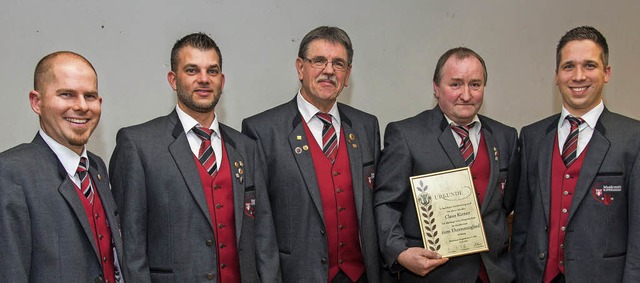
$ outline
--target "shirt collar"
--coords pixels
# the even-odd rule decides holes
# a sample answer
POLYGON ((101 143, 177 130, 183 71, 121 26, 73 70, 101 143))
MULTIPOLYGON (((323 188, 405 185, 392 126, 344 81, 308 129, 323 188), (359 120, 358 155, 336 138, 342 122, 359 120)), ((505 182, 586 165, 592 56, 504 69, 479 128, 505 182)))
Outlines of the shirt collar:
MULTIPOLYGON (((322 112, 319 109, 304 99, 301 94, 299 89, 296 97, 298 109, 304 120, 307 124, 318 112, 322 112)), ((328 113, 332 116, 335 121, 339 124, 340 120, 339 112, 337 107, 337 103, 334 104, 328 113)))
MULTIPOLYGON (((480 129, 481 127, 481 123, 478 117, 478 115, 475 115, 472 120, 472 123, 475 122, 474 128, 480 129)), ((460 126, 457 124, 452 120, 444 114, 443 114, 447 121, 449 125, 451 125, 460 126)), ((462 125, 465 126, 467 125, 462 125)))
MULTIPOLYGON (((176 112, 181 123, 183 127, 185 134, 187 134, 191 131, 194 126, 198 126, 203 127, 203 125, 201 125, 193 118, 183 111, 181 110, 179 106, 176 106, 176 112)), ((217 115, 216 114, 214 120, 209 128, 209 129, 213 130, 218 137, 220 136, 219 127, 219 123, 217 115)))
MULTIPOLYGON (((600 116, 604 110, 604 106, 603 101, 599 101, 601 102, 595 107, 580 117, 578 118, 582 118, 591 129, 594 129, 597 122, 600 116)), ((560 119, 558 123, 558 127, 560 128, 565 122, 565 118, 570 115, 571 115, 567 109, 563 106, 562 109, 560 119)))
POLYGON ((55 154, 69 176, 75 176, 81 157, 85 157, 87 160, 87 165, 89 161, 88 156, 86 149, 86 145, 83 149, 81 155, 79 155, 72 150, 54 140, 54 139, 47 135, 43 129, 39 129, 39 133, 45 142, 55 154))

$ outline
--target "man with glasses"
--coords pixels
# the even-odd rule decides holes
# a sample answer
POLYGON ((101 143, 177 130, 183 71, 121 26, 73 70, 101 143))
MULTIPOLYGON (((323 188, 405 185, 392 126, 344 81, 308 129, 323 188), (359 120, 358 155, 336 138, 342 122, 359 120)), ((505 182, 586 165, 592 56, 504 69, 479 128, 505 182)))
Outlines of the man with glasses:
POLYGON ((353 55, 352 44, 347 34, 341 28, 321 26, 308 33, 301 41, 296 66, 298 77, 302 85, 297 95, 289 102, 244 120, 242 132, 257 140, 266 156, 268 170, 267 181, 280 255, 283 278, 285 282, 379 282, 381 269, 372 206, 373 180, 380 147, 378 122, 376 117, 340 103, 336 103, 336 99, 348 83, 353 55))

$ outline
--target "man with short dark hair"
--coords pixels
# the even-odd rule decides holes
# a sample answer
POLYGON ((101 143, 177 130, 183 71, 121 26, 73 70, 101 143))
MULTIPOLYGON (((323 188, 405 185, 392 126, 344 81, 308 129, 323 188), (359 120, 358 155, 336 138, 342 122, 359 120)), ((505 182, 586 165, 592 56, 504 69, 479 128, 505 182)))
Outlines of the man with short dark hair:
POLYGON ((106 167, 101 158, 86 150, 86 143, 100 121, 102 97, 98 93, 98 83, 96 71, 89 61, 81 55, 66 50, 47 55, 37 64, 34 76, 34 89, 29 94, 31 108, 39 116, 40 130, 31 143, 19 145, 0 154, 0 267, 0 276, 3 282, 124 282, 120 267, 123 257, 122 242, 116 206, 110 191, 106 167))
POLYGON ((562 99, 562 112, 522 128, 521 137, 522 172, 515 209, 512 243, 512 252, 519 280, 523 282, 640 282, 640 244, 634 240, 640 233, 640 122, 609 111, 603 103, 602 92, 604 85, 609 81, 611 68, 608 63, 609 50, 605 37, 593 27, 583 26, 568 31, 558 42, 556 57, 556 80, 562 99))
POLYGON ((121 129, 118 133, 116 147, 110 163, 111 178, 114 196, 121 210, 125 257, 130 270, 130 278, 136 282, 280 282, 280 276, 276 240, 267 193, 263 180, 264 162, 254 141, 219 122, 215 109, 226 81, 222 69, 222 59, 219 48, 210 37, 202 33, 195 33, 186 36, 176 42, 171 53, 171 69, 166 78, 178 97, 177 107, 170 114, 139 125, 121 129))
MULTIPOLYGON (((508 252, 509 236, 507 225, 507 217, 512 210, 518 173, 517 134, 515 129, 484 116, 477 114, 482 104, 487 77, 486 67, 483 59, 471 49, 460 47, 445 52, 438 61, 433 78, 434 94, 437 100, 437 106, 410 118, 388 124, 385 133, 385 145, 376 175, 377 179, 374 197, 374 207, 381 249, 387 264, 397 273, 401 282, 511 282, 516 278, 508 252), (470 167, 488 245, 490 251, 444 259, 434 251, 425 249, 409 177, 458 168, 470 167)), ((447 248, 444 242, 442 248, 447 248)))
POLYGON ((276 230, 284 282, 379 282, 381 270, 372 207, 373 179, 379 153, 379 129, 376 117, 335 101, 347 83, 352 67, 353 49, 349 37, 341 28, 322 26, 311 31, 302 39, 295 64, 302 86, 297 95, 289 102, 244 120, 243 132, 258 142, 266 156, 268 168, 267 182, 276 230))

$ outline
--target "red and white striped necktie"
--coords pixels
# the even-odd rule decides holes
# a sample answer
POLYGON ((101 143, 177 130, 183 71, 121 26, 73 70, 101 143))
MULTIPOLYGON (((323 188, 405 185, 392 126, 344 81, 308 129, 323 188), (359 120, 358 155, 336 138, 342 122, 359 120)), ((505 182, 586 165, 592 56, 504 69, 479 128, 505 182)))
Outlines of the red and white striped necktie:
POLYGON ((324 153, 331 162, 332 163, 334 162, 337 155, 337 146, 338 144, 337 139, 337 135, 334 127, 333 127, 331 115, 324 113, 318 112, 316 115, 324 124, 322 132, 322 149, 324 153))

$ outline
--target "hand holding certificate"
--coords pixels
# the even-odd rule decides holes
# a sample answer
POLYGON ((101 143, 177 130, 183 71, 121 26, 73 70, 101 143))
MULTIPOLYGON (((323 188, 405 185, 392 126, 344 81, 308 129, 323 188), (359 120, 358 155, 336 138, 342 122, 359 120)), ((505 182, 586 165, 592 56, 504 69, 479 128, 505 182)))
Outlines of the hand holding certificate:
POLYGON ((478 203, 469 167, 410 177, 410 180, 425 249, 436 251, 444 257, 454 257, 474 253, 488 251, 488 246, 481 217, 478 203))

